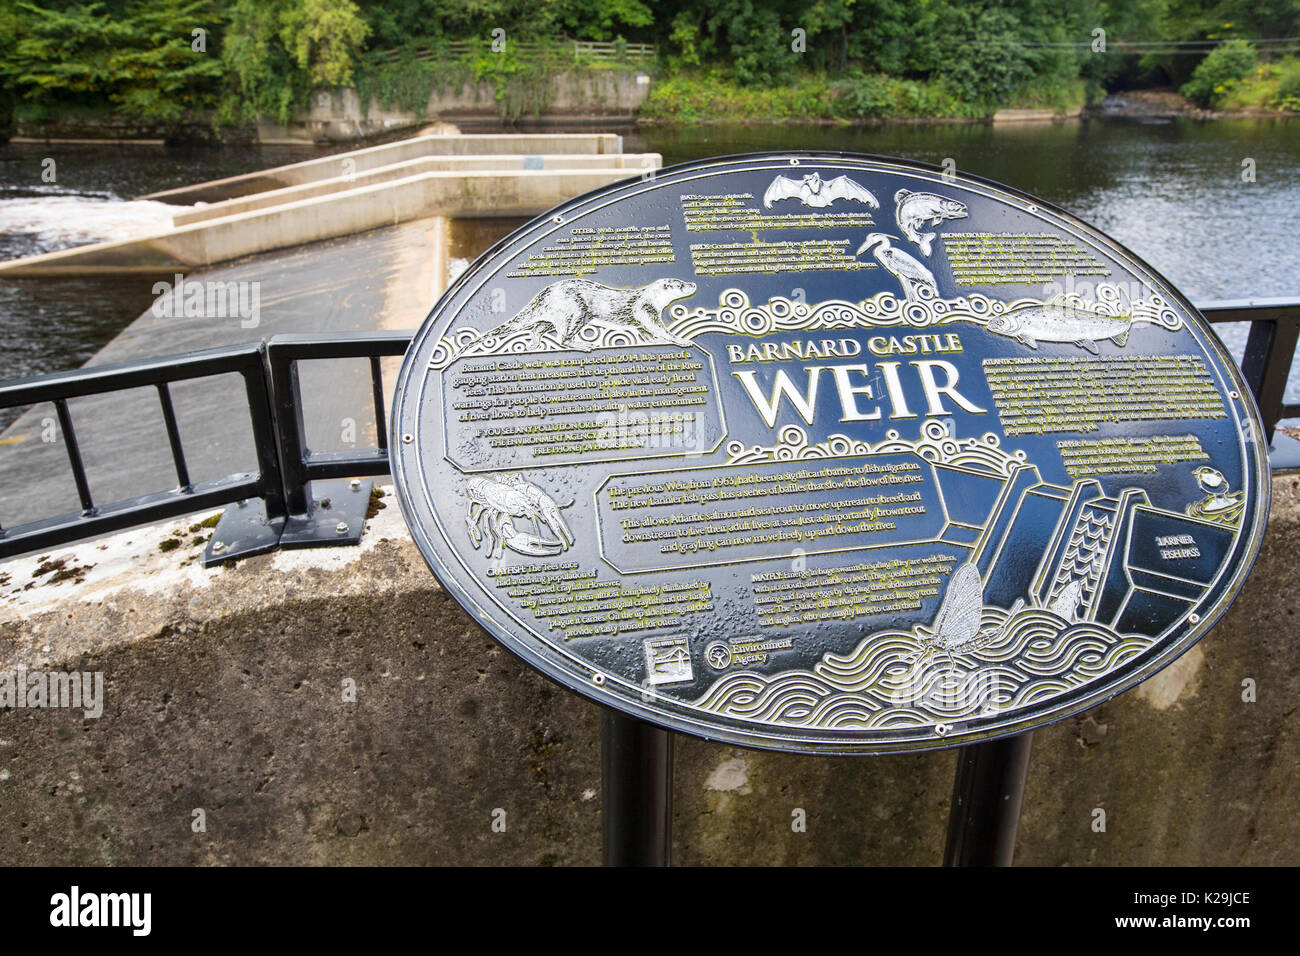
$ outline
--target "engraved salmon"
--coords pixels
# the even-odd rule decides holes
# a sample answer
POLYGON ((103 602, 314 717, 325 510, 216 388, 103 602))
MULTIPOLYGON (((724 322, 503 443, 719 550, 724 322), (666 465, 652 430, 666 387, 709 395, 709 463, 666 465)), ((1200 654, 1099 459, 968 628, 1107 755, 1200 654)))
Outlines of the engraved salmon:
POLYGON ((1019 340, 1023 344, 1035 349, 1039 341, 1071 343, 1085 349, 1095 355, 1099 353, 1097 343, 1107 339, 1121 347, 1125 347, 1133 318, 1130 314, 1114 316, 1058 303, 1049 302, 1041 305, 1027 305, 990 318, 987 327, 990 332, 1019 340))

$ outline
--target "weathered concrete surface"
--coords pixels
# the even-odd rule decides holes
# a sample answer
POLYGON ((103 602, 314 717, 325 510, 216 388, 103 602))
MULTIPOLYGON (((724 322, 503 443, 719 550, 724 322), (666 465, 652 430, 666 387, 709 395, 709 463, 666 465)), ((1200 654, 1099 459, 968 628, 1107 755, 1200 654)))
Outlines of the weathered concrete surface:
MULTIPOLYGON (((283 552, 208 572, 194 564, 204 529, 154 528, 0 566, 0 667, 104 671, 105 714, 97 720, 63 710, 0 710, 0 853, 10 863, 595 863, 599 857, 599 757, 597 709, 532 673, 484 635, 435 584, 407 537, 390 495, 357 549, 283 552), (71 559, 35 576, 39 557, 71 559), (346 678, 358 685, 355 704, 341 699, 346 678), (206 832, 192 832, 193 810, 206 813, 206 832), (505 811, 505 833, 491 828, 497 808, 505 811), (159 543, 174 537, 183 544, 164 553, 159 543)), ((1017 855, 1023 864, 1295 864, 1300 861, 1300 820, 1294 812, 1300 672, 1293 649, 1295 595, 1300 593, 1300 478, 1274 479, 1274 510, 1259 565, 1234 609, 1198 648, 1144 686, 1088 714, 1037 731, 1017 855), (1255 681, 1257 702, 1243 702, 1243 679, 1255 681), (1106 811, 1105 832, 1093 830, 1097 807, 1106 811)), ((857 759, 781 756, 679 738, 676 758, 675 861, 682 864, 935 863, 939 861, 955 756, 949 752, 857 759), (806 811, 807 832, 792 830, 797 809, 806 811)))
POLYGON ((1079 106, 1060 110, 1050 108, 1032 109, 999 109, 992 114, 991 121, 996 125, 1028 123, 1059 122, 1072 119, 1077 119, 1082 115, 1083 107, 1079 106))
MULTIPOLYGON (((359 93, 353 88, 313 92, 307 108, 296 112, 287 125, 259 124, 260 142, 328 142, 345 141, 415 126, 437 119, 454 121, 500 122, 502 109, 491 82, 470 80, 456 87, 433 89, 423 112, 384 107, 373 97, 368 110, 363 110, 359 93)), ((525 115, 520 117, 545 123, 622 120, 630 122, 651 91, 650 72, 638 69, 580 69, 560 71, 542 79, 532 93, 525 115)))

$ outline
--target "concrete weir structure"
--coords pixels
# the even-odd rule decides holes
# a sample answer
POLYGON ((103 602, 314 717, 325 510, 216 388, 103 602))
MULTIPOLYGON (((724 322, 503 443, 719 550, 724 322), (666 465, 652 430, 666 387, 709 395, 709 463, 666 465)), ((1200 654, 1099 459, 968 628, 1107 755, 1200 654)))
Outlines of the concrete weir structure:
POLYGON ((171 229, 150 235, 88 245, 0 263, 0 278, 123 273, 167 274, 279 249, 433 216, 467 218, 535 215, 582 193, 622 179, 646 174, 662 165, 659 154, 621 154, 621 137, 611 134, 576 134, 432 135, 405 140, 142 197, 176 203, 213 203, 179 210, 171 229))
MULTIPOLYGON (((433 578, 408 536, 390 490, 375 500, 360 547, 276 552, 207 571, 196 560, 207 532, 199 516, 0 564, 0 671, 102 673, 102 717, 74 708, 0 709, 0 851, 11 864, 596 864, 601 859, 599 709, 534 673, 485 635, 433 578), (201 809, 205 830, 191 827, 201 809)), ((1300 863, 1300 824, 1291 799, 1300 746, 1291 717, 1300 684, 1290 633, 1300 574, 1293 557, 1300 534, 1300 479, 1274 478, 1274 508, 1258 566, 1231 611, 1193 651, 1131 693, 1036 732, 1015 860, 1024 865, 1267 865, 1300 863)), ((673 859, 678 864, 935 864, 940 860, 955 763, 954 752, 850 758, 809 757, 744 750, 683 737, 677 745, 673 859)))

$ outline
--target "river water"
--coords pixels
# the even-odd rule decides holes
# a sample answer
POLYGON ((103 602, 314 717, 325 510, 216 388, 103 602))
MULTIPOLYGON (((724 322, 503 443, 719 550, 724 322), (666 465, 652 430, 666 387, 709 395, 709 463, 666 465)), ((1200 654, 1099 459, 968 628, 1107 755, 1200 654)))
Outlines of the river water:
MULTIPOLYGON (((1295 235, 1300 198, 1300 122, 1281 120, 1145 120, 1094 118, 1061 124, 1002 126, 974 125, 895 125, 872 128, 821 126, 704 126, 623 130, 625 150, 662 152, 666 164, 731 153, 778 149, 830 149, 901 156, 954 167, 1022 189, 1070 211, 1122 242, 1194 300, 1300 295, 1300 242, 1295 235)), ((345 150, 286 147, 186 148, 12 144, 0 148, 0 260, 105 239, 122 238, 168 224, 169 206, 131 201, 136 195, 345 150), (55 181, 43 181, 47 158, 55 160, 55 181)), ((0 380, 79 366, 152 303, 152 277, 0 280, 0 380)), ((1238 357, 1244 340, 1243 329, 1228 326, 1221 334, 1238 357)), ((1289 400, 1300 398, 1300 377, 1293 371, 1289 400)))

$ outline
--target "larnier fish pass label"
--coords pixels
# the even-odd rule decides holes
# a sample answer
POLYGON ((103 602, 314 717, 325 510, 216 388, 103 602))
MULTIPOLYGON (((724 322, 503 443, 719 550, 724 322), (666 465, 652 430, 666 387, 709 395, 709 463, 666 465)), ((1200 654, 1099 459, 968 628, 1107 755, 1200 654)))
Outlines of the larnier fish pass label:
POLYGON ((903 161, 841 154, 764 154, 672 167, 583 196, 523 226, 469 268, 435 306, 409 348, 396 387, 391 448, 400 504, 417 543, 441 583, 492 636, 544 674, 602 704, 682 732, 753 747, 834 753, 921 750, 1020 732, 1091 707, 1153 674, 1202 638, 1239 590, 1257 552, 1268 511, 1269 475, 1258 414, 1235 366, 1194 308, 1167 282, 1107 237, 1062 212, 1004 186, 903 161))

